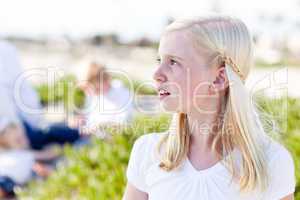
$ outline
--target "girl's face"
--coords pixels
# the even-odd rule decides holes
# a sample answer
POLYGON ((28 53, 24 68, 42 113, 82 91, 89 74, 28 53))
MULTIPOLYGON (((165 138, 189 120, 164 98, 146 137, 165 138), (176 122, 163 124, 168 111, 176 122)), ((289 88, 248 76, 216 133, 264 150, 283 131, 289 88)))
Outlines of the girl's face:
POLYGON ((205 49, 195 48, 193 43, 195 43, 187 32, 182 30, 168 33, 161 38, 158 53, 158 61, 159 63, 153 77, 156 83, 160 99, 165 110, 173 112, 177 112, 190 113, 191 111, 210 112, 215 108, 210 107, 210 100, 213 95, 210 88, 211 83, 215 80, 218 71, 217 67, 209 67, 206 63, 207 57, 205 51, 205 49))

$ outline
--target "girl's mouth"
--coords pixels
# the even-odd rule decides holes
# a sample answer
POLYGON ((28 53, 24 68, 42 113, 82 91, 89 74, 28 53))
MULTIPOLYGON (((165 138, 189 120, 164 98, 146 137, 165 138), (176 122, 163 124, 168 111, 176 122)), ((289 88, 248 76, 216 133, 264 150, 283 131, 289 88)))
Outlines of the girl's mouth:
POLYGON ((165 97, 170 95, 170 92, 167 91, 163 89, 160 89, 159 91, 159 95, 160 99, 166 98, 165 97))

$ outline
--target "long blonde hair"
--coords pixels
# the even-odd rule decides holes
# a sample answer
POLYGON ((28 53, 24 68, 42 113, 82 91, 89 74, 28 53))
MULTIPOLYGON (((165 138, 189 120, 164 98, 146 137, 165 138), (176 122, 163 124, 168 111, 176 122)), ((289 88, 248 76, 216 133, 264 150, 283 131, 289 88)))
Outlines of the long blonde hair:
MULTIPOLYGON (((195 47, 202 47, 210 53, 209 59, 216 59, 223 62, 229 82, 229 89, 225 104, 224 118, 221 130, 214 138, 212 147, 215 151, 218 143, 222 148, 222 155, 229 155, 223 156, 226 166, 232 174, 233 180, 238 180, 241 191, 248 191, 257 188, 264 190, 267 186, 268 179, 266 159, 264 151, 265 145, 268 138, 264 130, 253 105, 251 97, 245 85, 245 81, 253 64, 253 46, 251 36, 245 24, 238 19, 226 16, 214 15, 207 15, 207 16, 190 19, 177 20, 167 27, 164 34, 174 31, 184 30, 191 34, 195 42, 195 47), (241 166, 236 168, 234 160, 230 153, 236 147, 241 154, 241 166), (231 127, 230 132, 227 127, 231 127)), ((161 159, 160 167, 166 171, 170 171, 178 167, 186 157, 189 150, 190 137, 187 114, 179 113, 178 115, 177 126, 175 134, 168 133, 159 143, 158 149, 160 150, 163 144, 165 149, 161 159)))

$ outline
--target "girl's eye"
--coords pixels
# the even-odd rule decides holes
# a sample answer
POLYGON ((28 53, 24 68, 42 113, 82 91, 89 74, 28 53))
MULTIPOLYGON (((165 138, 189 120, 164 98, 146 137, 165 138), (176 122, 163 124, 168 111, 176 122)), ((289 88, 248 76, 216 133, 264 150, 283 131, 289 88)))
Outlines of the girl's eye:
POLYGON ((171 65, 179 64, 176 62, 178 61, 176 61, 172 59, 170 61, 171 65))
POLYGON ((159 58, 156 59, 156 60, 159 65, 161 63, 161 59, 159 58))

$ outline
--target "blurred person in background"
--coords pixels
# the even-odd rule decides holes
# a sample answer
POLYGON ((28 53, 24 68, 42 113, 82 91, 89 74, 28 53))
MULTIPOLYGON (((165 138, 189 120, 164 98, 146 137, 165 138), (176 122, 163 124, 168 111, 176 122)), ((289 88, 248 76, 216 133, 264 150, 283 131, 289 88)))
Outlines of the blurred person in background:
POLYGON ((133 110, 133 105, 131 97, 131 92, 127 88, 123 86, 122 82, 118 80, 112 80, 112 75, 109 73, 104 65, 94 62, 89 65, 87 72, 86 80, 85 84, 80 87, 84 90, 86 96, 85 103, 85 126, 89 129, 94 130, 98 125, 107 123, 112 124, 124 124, 128 123, 132 120, 133 110))
POLYGON ((50 163, 59 157, 61 153, 58 149, 51 148, 49 147, 39 151, 30 149, 28 141, 20 125, 11 121, 10 123, 6 118, 1 118, 0 121, 0 197, 14 196, 14 190, 16 186, 22 186, 32 179, 36 177, 42 178, 50 175, 55 167, 50 163))
POLYGON ((38 94, 29 82, 25 80, 23 80, 20 90, 18 90, 22 103, 28 108, 33 109, 36 111, 41 111, 37 113, 39 114, 26 112, 22 107, 17 103, 15 93, 15 88, 16 80, 21 76, 23 72, 19 59, 17 51, 14 46, 7 42, 0 39, 0 88, 1 92, 8 100, 11 104, 10 108, 16 114, 18 121, 22 123, 22 127, 29 141, 31 148, 36 149, 41 149, 47 145, 51 143, 56 143, 61 144, 68 143, 72 143, 76 141, 80 138, 78 130, 70 128, 64 124, 51 124, 49 125, 43 116, 42 108, 38 94))
POLYGON ((53 166, 44 163, 57 159, 61 154, 60 150, 51 146, 46 147, 42 150, 34 150, 30 149, 30 144, 25 132, 23 125, 16 114, 14 105, 12 103, 6 95, 3 90, 0 89, 1 102, 0 107, 0 198, 5 197, 14 196, 14 188, 18 185, 24 185, 36 175, 38 177, 47 177, 53 170, 53 166))

